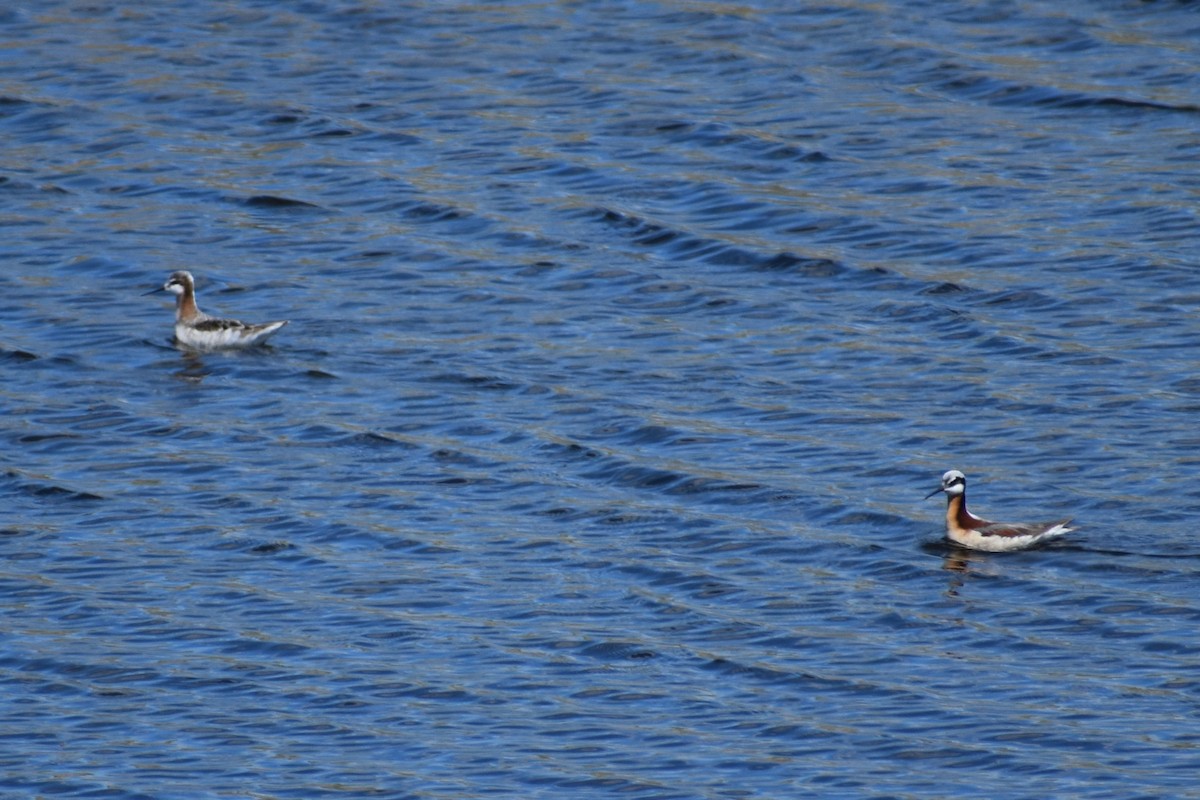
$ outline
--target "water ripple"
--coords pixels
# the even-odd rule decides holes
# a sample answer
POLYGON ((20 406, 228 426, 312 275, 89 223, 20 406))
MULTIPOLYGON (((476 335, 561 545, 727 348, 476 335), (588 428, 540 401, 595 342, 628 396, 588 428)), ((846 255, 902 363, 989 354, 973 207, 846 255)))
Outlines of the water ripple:
POLYGON ((7 269, 0 282, 2 585, 14 647, 0 661, 0 681, 24 700, 8 712, 3 787, 11 795, 228 797, 254 790, 273 797, 602 797, 961 796, 1186 796, 1200 762, 1188 717, 1196 698, 1192 531, 1197 510, 1195 197, 1196 28, 1182 4, 1066 9, 951 3, 932 16, 891 4, 822 6, 322 4, 128 8, 51 4, 0 12, 11 31, 0 120, 11 155, 1 173, 7 269), (1005 555, 967 552, 941 541, 941 504, 924 496, 951 466, 968 472, 978 513, 1076 516, 1080 532, 1041 550, 1005 555), (270 349, 185 355, 172 347, 170 303, 138 296, 176 268, 196 272, 205 310, 242 319, 292 319, 270 349))

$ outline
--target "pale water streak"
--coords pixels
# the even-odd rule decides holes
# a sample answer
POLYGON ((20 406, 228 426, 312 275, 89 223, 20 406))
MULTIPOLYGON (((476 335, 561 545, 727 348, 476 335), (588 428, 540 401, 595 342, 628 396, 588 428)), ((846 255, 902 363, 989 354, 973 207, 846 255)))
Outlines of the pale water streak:
POLYGON ((1196 797, 1200 516, 1197 224, 1200 21, 1189 3, 1004 4, 1000 3, 230 3, 46 4, 0 11, 0 127, 7 153, 1 171, 0 367, 3 637, 0 793, 16 797, 377 798, 1196 797), (1081 531, 1044 550, 1008 555, 967 554, 940 543, 942 499, 920 500, 952 466, 971 476, 973 508, 993 518, 1076 518, 1081 531), (195 272, 206 312, 248 320, 291 319, 269 349, 194 356, 171 347, 171 304, 142 294, 180 268, 195 272))

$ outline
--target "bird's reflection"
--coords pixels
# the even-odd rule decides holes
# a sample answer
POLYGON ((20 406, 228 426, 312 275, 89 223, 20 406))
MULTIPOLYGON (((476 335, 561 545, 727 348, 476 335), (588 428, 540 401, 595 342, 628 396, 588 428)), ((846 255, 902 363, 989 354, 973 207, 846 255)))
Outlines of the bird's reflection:
POLYGON ((950 574, 951 579, 946 591, 947 596, 956 597, 960 588, 965 585, 967 577, 972 574, 980 574, 985 567, 991 563, 990 553, 969 549, 945 540, 927 542, 922 546, 926 553, 942 557, 942 568, 950 574))
POLYGON ((978 563, 983 560, 982 553, 948 543, 943 558, 943 569, 959 573, 968 573, 973 561, 978 563))
POLYGON ((947 544, 943 557, 943 568, 952 574, 946 590, 947 596, 958 597, 958 591, 965 583, 967 575, 971 574, 973 562, 977 565, 986 559, 978 552, 952 544, 947 544))
POLYGON ((211 374, 211 370, 205 363, 201 354, 197 352, 184 349, 179 349, 183 363, 183 368, 173 373, 174 378, 191 383, 200 383, 211 374))

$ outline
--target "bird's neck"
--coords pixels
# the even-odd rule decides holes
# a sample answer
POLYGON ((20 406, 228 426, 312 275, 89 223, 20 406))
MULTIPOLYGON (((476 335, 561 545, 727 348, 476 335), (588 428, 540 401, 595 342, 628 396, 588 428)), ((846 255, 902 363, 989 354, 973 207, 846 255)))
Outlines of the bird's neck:
POLYGON ((964 529, 971 529, 979 526, 981 522, 967 511, 965 492, 957 495, 952 495, 948 497, 946 517, 949 526, 964 529))
POLYGON ((177 321, 184 322, 188 322, 197 319, 201 314, 196 303, 194 295, 194 291, 189 288, 177 296, 177 321))

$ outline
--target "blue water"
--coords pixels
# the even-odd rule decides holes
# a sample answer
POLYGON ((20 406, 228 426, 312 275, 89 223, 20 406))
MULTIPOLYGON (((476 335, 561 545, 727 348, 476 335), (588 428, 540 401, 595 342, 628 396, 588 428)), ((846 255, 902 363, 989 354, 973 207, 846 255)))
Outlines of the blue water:
POLYGON ((576 3, 163 2, 142 5, 48 2, 1 11, 0 88, 0 509, 0 796, 112 798, 1200 798, 1200 542, 1200 272, 1196 266, 1200 185, 1200 18, 1193 3, 576 3), (922 500, 948 468, 966 471, 978 514, 1029 521, 1075 516, 1080 532, 1044 550, 975 555, 941 543, 943 499, 922 500), (173 348, 168 300, 140 295, 180 268, 196 273, 202 309, 251 321, 291 320, 267 349, 195 356, 173 348))

